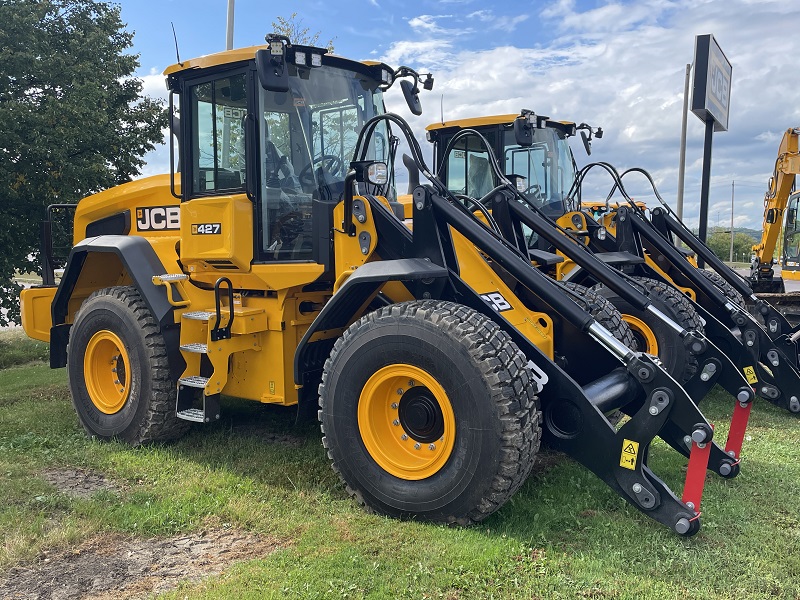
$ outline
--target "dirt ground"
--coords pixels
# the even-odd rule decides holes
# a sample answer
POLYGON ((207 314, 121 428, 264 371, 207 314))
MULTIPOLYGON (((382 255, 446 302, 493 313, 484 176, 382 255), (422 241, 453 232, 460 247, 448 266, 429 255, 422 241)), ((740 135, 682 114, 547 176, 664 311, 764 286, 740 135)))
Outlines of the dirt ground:
MULTIPOLYGON (((92 538, 73 548, 43 553, 36 562, 14 567, 0 578, 0 599, 65 600, 71 599, 114 600, 121 598, 145 598, 174 589, 182 582, 196 582, 207 576, 220 574, 234 563, 266 556, 282 545, 276 540, 246 532, 219 527, 212 527, 198 533, 168 538, 143 539, 120 535, 103 535, 92 538)), ((115 485, 101 474, 80 470, 61 469, 44 471, 41 475, 66 495, 86 497, 102 489, 116 489, 115 485)))

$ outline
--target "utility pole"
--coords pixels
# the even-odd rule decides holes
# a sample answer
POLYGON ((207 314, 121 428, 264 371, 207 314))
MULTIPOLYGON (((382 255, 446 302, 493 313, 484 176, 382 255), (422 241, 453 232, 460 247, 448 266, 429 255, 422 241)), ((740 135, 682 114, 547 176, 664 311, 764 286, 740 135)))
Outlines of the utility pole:
POLYGON ((234 10, 235 0, 228 0, 227 11, 227 27, 226 46, 226 50, 233 50, 234 21, 234 10))
POLYGON ((734 249, 734 200, 735 184, 735 180, 732 180, 731 203, 731 225, 730 227, 731 231, 730 246, 730 262, 733 263, 734 249))
POLYGON ((692 64, 687 64, 686 68, 683 107, 680 148, 677 201, 676 211, 679 220, 683 219, 683 199, 684 189, 685 167, 686 143, 690 80, 691 76, 692 64))

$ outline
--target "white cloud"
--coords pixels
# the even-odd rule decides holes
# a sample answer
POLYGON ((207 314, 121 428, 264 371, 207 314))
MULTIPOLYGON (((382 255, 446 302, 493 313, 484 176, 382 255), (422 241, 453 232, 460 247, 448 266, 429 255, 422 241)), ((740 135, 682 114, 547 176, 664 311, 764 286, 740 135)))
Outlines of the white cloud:
MULTIPOLYGON (((800 125, 800 106, 792 92, 796 69, 797 43, 791 24, 800 20, 800 8, 775 0, 706 0, 652 0, 630 3, 610 2, 582 12, 572 0, 559 0, 548 5, 537 16, 537 26, 558 29, 560 36, 553 44, 527 48, 504 46, 483 50, 468 49, 434 34, 412 44, 396 40, 382 58, 390 63, 400 54, 406 64, 432 70, 436 78, 435 92, 423 95, 424 122, 438 121, 442 97, 446 120, 491 114, 515 113, 524 107, 552 117, 603 126, 606 136, 594 143, 591 160, 606 160, 623 168, 639 165, 652 173, 664 198, 673 204, 677 193, 678 162, 685 65, 693 59, 695 35, 712 31, 733 65, 730 131, 715 134, 713 147, 711 201, 730 222, 730 189, 732 180, 747 180, 751 186, 736 192, 736 221, 760 229, 762 216, 761 199, 772 169, 781 135, 786 128, 800 125)), ((689 224, 697 225, 702 165, 704 124, 689 114, 684 214, 689 224)), ((484 28, 494 13, 487 8, 467 14, 484 28)), ((597 191, 611 188, 611 179, 598 173, 591 178, 597 191)), ((573 145, 579 165, 588 161, 580 143, 573 145)), ((636 183, 637 196, 653 197, 645 184, 636 183)))
MULTIPOLYGON (((711 200, 729 224, 731 181, 736 180, 736 222, 760 229, 763 196, 784 129, 800 125, 800 105, 794 93, 798 44, 795 25, 800 21, 800 4, 783 0, 606 0, 577 3, 573 0, 510 4, 467 0, 439 0, 426 3, 428 14, 392 12, 383 1, 382 18, 396 18, 396 26, 372 28, 383 35, 369 55, 396 66, 404 63, 436 77, 435 91, 421 94, 425 115, 410 119, 424 149, 424 125, 440 119, 440 103, 446 119, 518 112, 522 107, 557 118, 603 126, 606 136, 594 143, 591 160, 608 160, 622 169, 636 165, 651 171, 665 200, 675 202, 685 67, 692 60, 696 34, 713 33, 733 65, 730 131, 714 134, 711 200)), ((691 226, 697 223, 703 150, 703 123, 689 114, 684 216, 691 226)), ((155 70, 144 78, 148 94, 166 98, 163 79, 155 70)), ((401 95, 394 87, 387 94, 388 109, 407 115, 401 95)), ((594 190, 610 190, 611 179, 598 173, 589 177, 594 190)), ((644 198, 651 194, 644 183, 631 181, 633 193, 644 198)), ((579 165, 589 161, 579 142, 573 145, 579 165)), ((346 54, 345 40, 336 49, 346 54)))

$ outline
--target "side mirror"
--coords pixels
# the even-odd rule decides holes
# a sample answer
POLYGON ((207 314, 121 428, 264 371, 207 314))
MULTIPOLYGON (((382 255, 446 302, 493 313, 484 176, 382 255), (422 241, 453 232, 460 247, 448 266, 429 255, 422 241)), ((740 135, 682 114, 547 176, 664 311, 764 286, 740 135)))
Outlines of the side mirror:
POLYGON ((255 60, 258 77, 261 85, 265 90, 273 92, 286 92, 290 90, 289 86, 288 67, 283 45, 279 43, 271 43, 269 49, 261 49, 256 51, 255 60))
POLYGON ((408 107, 413 114, 417 116, 422 115, 422 109, 419 97, 419 90, 409 81, 404 79, 399 82, 408 107))
POLYGON ((366 181, 371 184, 376 185, 385 185, 388 181, 388 168, 385 162, 374 162, 369 165, 366 171, 366 181))
POLYGON ((766 222, 769 224, 774 224, 776 221, 776 213, 775 209, 770 209, 767 211, 766 218, 766 222))
POLYGON ((587 155, 591 155, 591 140, 587 134, 585 130, 581 130, 581 138, 587 155))
POLYGON ((506 178, 515 186, 516 190, 521 193, 525 193, 528 189, 528 182, 527 178, 521 175, 515 174, 505 174, 506 178))
POLYGON ((530 147, 533 143, 533 130, 527 118, 515 118, 513 125, 516 144, 523 147, 530 147))

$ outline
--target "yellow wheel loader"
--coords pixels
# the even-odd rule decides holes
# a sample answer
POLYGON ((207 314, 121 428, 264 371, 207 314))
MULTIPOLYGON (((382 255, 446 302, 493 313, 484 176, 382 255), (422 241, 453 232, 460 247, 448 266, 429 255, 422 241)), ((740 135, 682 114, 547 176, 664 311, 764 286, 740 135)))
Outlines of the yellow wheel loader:
MULTIPOLYGON (((566 140, 580 130, 590 132, 583 140, 589 151, 592 130, 588 125, 554 121, 525 111, 520 115, 509 115, 433 125, 429 127, 429 138, 435 143, 440 175, 452 188, 482 179, 487 190, 503 174, 523 182, 508 209, 506 235, 531 253, 559 249, 559 260, 545 266, 555 278, 595 286, 622 311, 643 349, 658 354, 674 376, 686 382, 698 373, 698 362, 675 338, 675 329, 649 314, 600 279, 577 258, 576 248, 590 249, 601 261, 618 269, 632 283, 645 290, 662 311, 683 328, 701 331, 737 366, 741 374, 760 396, 795 413, 800 409, 797 393, 800 382, 796 348, 791 336, 796 332, 770 304, 756 297, 741 277, 732 272, 674 218, 666 204, 653 210, 653 223, 647 217, 642 206, 624 194, 621 177, 610 164, 592 163, 578 171, 566 140), (608 202, 581 205, 581 182, 594 167, 608 171, 616 183, 629 204, 610 212, 608 202), (701 270, 669 241, 676 234, 716 269, 717 273, 701 270), (763 326, 730 297, 738 293, 754 303, 768 326, 763 326), (556 229, 581 241, 564 253, 563 240, 553 233, 556 229), (500 173, 478 175, 481 167, 497 164, 500 173), (527 141, 516 134, 523 126, 529 130, 527 141), (487 156, 487 145, 495 157, 483 164, 480 159, 487 156), (473 141, 484 134, 488 144, 473 141), (462 142, 454 146, 453 140, 463 134, 462 142), (467 136, 468 127, 473 133, 471 142, 467 136), (545 220, 556 220, 548 228, 545 220)), ((738 404, 734 430, 737 437, 743 436, 747 408, 738 404)), ((503 202, 501 196, 491 194, 481 202, 495 208, 494 202, 503 202)))
MULTIPOLYGON (((699 531, 700 501, 714 432, 685 389, 650 355, 630 350, 575 295, 533 267, 528 257, 486 227, 431 174, 406 122, 384 111, 382 93, 398 79, 412 111, 419 113, 418 90, 433 84, 410 69, 350 60, 270 35, 266 47, 246 48, 186 61, 167 69, 174 138, 171 148, 181 167, 170 174, 132 182, 81 200, 74 213, 74 243, 57 286, 52 272, 43 275, 47 285, 22 292, 25 332, 50 342, 51 367, 67 367, 73 404, 88 435, 139 444, 179 437, 191 423, 200 428, 219 419, 227 395, 285 406, 316 405, 328 455, 351 496, 370 509, 391 516, 463 524, 480 521, 501 507, 517 490, 531 470, 542 436, 598 475, 613 490, 648 516, 686 537, 699 531), (681 499, 647 466, 651 441, 660 434, 679 441, 691 458, 681 499), (406 136, 415 164, 429 182, 415 188, 408 227, 390 184, 396 132, 406 136), (619 409, 631 416, 618 426, 608 418, 619 409)), ((618 314, 607 313, 606 323, 619 323, 618 314)), ((53 254, 45 237, 44 256, 53 254)))

